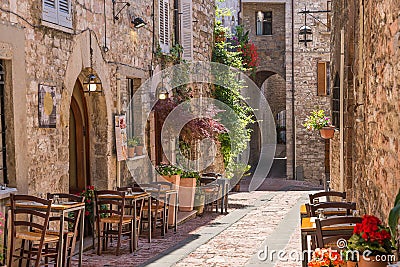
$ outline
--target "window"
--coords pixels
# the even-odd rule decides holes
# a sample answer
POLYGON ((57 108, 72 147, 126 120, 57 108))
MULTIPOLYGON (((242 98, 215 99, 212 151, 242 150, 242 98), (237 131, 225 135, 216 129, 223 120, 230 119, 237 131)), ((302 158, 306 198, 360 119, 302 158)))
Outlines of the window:
POLYGON ((336 74, 334 83, 333 88, 332 107, 332 126, 333 124, 336 128, 337 130, 340 126, 340 83, 339 76, 340 75, 336 74))
POLYGON ((170 32, 169 25, 170 27, 169 20, 169 0, 159 0, 159 41, 160 47, 163 53, 169 53, 170 36, 170 32))
POLYGON ((265 12, 259 11, 256 14, 256 34, 259 35, 272 35, 272 11, 265 12))
POLYGON ((326 96, 330 94, 330 81, 329 79, 330 75, 329 66, 329 62, 321 61, 317 63, 317 95, 320 96, 326 96))
POLYGON ((43 21, 45 21, 64 27, 68 28, 72 28, 72 23, 71 4, 71 0, 43 0, 43 6, 42 17, 43 21))
POLYGON ((138 89, 141 85, 141 79, 137 78, 127 78, 127 91, 128 95, 127 98, 128 102, 127 113, 127 136, 130 138, 137 135, 140 135, 141 123, 142 123, 141 119, 142 109, 141 97, 139 94, 135 94, 138 89))
POLYGON ((181 0, 181 32, 180 30, 181 36, 181 44, 183 48, 182 57, 182 59, 187 60, 192 60, 193 58, 193 25, 192 4, 192 0, 181 0))

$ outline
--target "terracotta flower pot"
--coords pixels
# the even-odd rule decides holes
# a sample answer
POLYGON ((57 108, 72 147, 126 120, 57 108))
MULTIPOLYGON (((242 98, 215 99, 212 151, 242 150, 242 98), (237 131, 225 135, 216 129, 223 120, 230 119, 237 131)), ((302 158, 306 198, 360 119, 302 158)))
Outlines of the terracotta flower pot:
MULTIPOLYGON (((170 225, 174 225, 175 219, 175 208, 177 208, 176 201, 176 197, 174 196, 172 196, 170 200, 172 204, 173 205, 169 205, 169 215, 168 224, 170 225)), ((170 176, 162 176, 162 178, 160 177, 159 181, 166 181, 171 183, 175 186, 172 187, 175 189, 179 189, 180 183, 180 175, 172 175, 170 176)), ((179 191, 178 194, 179 196, 179 191)))
POLYGON ((135 147, 128 147, 128 158, 133 158, 135 154, 135 147))
POLYGON ((346 264, 347 267, 356 267, 357 266, 357 262, 349 261, 347 261, 346 264))
POLYGON ((325 139, 329 139, 333 138, 334 134, 335 127, 333 126, 330 126, 326 127, 322 127, 324 128, 320 129, 320 133, 321 137, 325 139))
POLYGON ((369 260, 369 261, 364 259, 364 257, 360 255, 360 259, 358 263, 358 267, 387 267, 388 263, 384 261, 377 261, 376 256, 372 256, 368 258, 369 260))
POLYGON ((191 211, 193 210, 194 200, 196 185, 196 178, 182 178, 180 179, 179 198, 179 210, 182 211, 191 211))
POLYGON ((139 156, 143 155, 143 148, 145 147, 141 146, 136 146, 135 149, 137 155, 139 156))

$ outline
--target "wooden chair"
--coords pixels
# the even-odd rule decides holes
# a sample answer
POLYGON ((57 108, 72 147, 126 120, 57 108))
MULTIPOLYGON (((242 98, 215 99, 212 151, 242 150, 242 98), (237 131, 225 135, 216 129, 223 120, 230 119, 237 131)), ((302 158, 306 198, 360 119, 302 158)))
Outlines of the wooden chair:
POLYGON ((309 196, 310 204, 314 204, 314 200, 322 197, 326 197, 327 199, 326 203, 327 202, 329 202, 332 200, 329 198, 334 197, 342 199, 340 200, 342 201, 346 201, 346 192, 329 191, 325 191, 323 192, 319 192, 314 194, 310 194, 309 196))
POLYGON ((24 259, 27 259, 27 266, 30 266, 30 261, 34 261, 34 266, 36 267, 40 266, 40 261, 44 258, 50 257, 57 258, 58 254, 58 244, 59 238, 55 235, 51 235, 46 232, 49 222, 52 200, 48 200, 28 195, 18 195, 10 194, 11 208, 11 230, 10 255, 8 263, 8 266, 12 266, 13 260, 15 258, 19 259, 19 266, 21 266, 24 259), (16 239, 22 240, 18 255, 13 253, 16 239), (49 244, 56 244, 55 252, 45 252, 44 247, 49 244), (32 207, 22 206, 17 205, 20 202, 26 203, 28 202, 32 203, 32 207), (41 209, 35 209, 34 205, 41 206, 41 209), (25 249, 26 242, 28 246, 28 250, 25 249))
MULTIPOLYGON (((144 199, 139 199, 141 200, 136 201, 136 215, 134 215, 135 207, 134 203, 133 205, 132 202, 134 202, 127 199, 126 198, 125 211, 125 216, 128 216, 133 218, 131 219, 136 219, 137 224, 136 232, 136 236, 139 236, 141 229, 141 223, 143 210, 145 202, 144 199)), ((117 187, 117 191, 127 193, 130 188, 132 192, 145 192, 139 187, 132 187, 126 186, 128 187, 117 187)), ((138 238, 137 240, 137 244, 136 242, 135 247, 139 246, 138 245, 138 238)))
POLYGON ((340 217, 334 217, 326 219, 316 219, 315 224, 316 222, 316 242, 317 247, 322 248, 327 246, 332 247, 337 247, 337 241, 340 239, 348 240, 352 236, 354 227, 351 227, 350 224, 354 225, 362 222, 362 217, 342 216, 340 217))
MULTIPOLYGON (((77 211, 70 212, 64 220, 68 223, 68 228, 64 233, 64 251, 63 253, 65 266, 71 266, 71 260, 75 249, 78 232, 80 217, 83 216, 82 210, 75 210, 77 211)), ((79 202, 84 203, 85 197, 81 196, 77 196, 72 194, 58 193, 47 193, 47 199, 52 199, 53 201, 56 196, 61 202, 65 201, 72 202, 79 202)), ((49 221, 52 222, 59 222, 61 217, 57 216, 50 216, 49 221)), ((59 231, 52 231, 48 230, 46 233, 59 236, 59 231)), ((48 248, 45 249, 49 250, 48 248)))
MULTIPOLYGON (((308 212, 310 212, 309 217, 316 217, 317 215, 317 210, 320 209, 333 209, 344 210, 346 211, 346 215, 352 215, 352 211, 356 211, 356 203, 352 202, 324 202, 318 204, 312 205, 306 205, 306 207, 308 206, 308 212)), ((332 215, 336 215, 333 212, 332 215)))
POLYGON ((133 217, 125 215, 125 192, 121 192, 112 190, 103 190, 101 191, 95 191, 96 211, 96 223, 98 235, 98 255, 101 255, 103 244, 106 250, 107 249, 108 243, 108 239, 117 236, 117 243, 116 254, 118 257, 121 244, 121 239, 122 235, 130 235, 130 252, 133 252, 134 239, 133 235, 134 231, 133 217), (116 225, 116 229, 112 227, 116 225), (125 230, 123 226, 127 226, 125 230))
POLYGON ((220 185, 216 184, 210 184, 203 186, 203 187, 205 198, 205 210, 208 210, 213 211, 213 207, 215 207, 215 211, 218 213, 219 200, 220 192, 220 185))
MULTIPOLYGON (((152 227, 152 233, 154 234, 156 227, 159 226, 161 227, 161 235, 164 236, 166 231, 167 223, 166 218, 167 220, 168 205, 164 205, 165 197, 161 191, 161 185, 156 184, 152 183, 150 184, 143 184, 142 187, 151 187, 155 189, 155 191, 151 192, 151 222, 152 226, 148 225, 148 227, 152 227)), ((143 208, 142 217, 142 224, 148 222, 149 221, 147 215, 148 207, 149 203, 146 203, 143 208)), ((144 229, 143 224, 141 229, 144 229)))

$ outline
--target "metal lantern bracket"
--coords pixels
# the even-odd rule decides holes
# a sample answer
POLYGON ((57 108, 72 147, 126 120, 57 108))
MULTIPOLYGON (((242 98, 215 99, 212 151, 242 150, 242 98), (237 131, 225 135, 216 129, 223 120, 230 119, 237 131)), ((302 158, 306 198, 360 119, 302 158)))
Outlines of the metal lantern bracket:
POLYGON ((328 28, 328 25, 323 22, 318 18, 312 14, 321 13, 328 13, 332 11, 330 10, 309 10, 305 7, 306 8, 298 13, 304 15, 304 25, 300 28, 299 33, 299 42, 302 42, 307 48, 307 44, 312 41, 312 30, 307 24, 307 15, 309 15, 314 19, 322 24, 326 27, 328 28), (302 36, 302 39, 300 39, 300 36, 302 36))
POLYGON ((118 16, 122 11, 125 7, 129 7, 130 5, 130 3, 129 2, 125 2, 121 1, 112 0, 113 6, 113 20, 115 24, 115 21, 119 19, 119 16, 118 16), (125 4, 119 9, 116 13, 116 5, 119 4, 125 4))

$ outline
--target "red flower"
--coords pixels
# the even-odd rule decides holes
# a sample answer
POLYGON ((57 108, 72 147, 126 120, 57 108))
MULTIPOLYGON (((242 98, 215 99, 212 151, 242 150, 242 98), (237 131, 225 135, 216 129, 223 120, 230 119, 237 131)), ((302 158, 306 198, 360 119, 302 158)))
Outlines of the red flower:
POLYGON ((85 211, 85 216, 89 216, 90 212, 89 214, 89 211, 85 211))
POLYGON ((89 205, 91 203, 91 199, 87 199, 86 201, 89 205))

